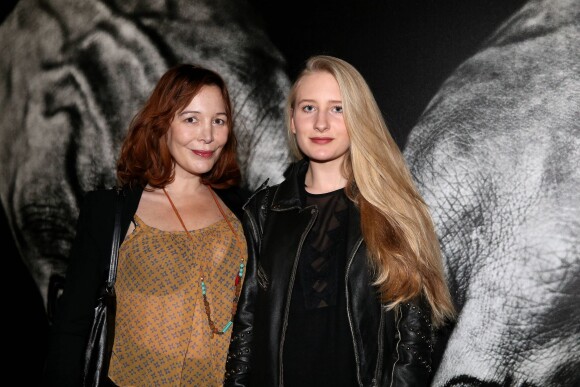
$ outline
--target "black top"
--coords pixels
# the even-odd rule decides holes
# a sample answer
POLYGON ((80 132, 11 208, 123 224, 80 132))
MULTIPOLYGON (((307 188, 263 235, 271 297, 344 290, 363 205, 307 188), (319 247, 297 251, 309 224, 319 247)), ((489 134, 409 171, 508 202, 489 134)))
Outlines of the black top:
POLYGON ((283 360, 284 368, 284 385, 288 387, 321 386, 356 386, 355 364, 352 338, 350 333, 345 301, 346 238, 348 219, 348 200, 343 189, 323 194, 311 194, 302 189, 305 207, 315 206, 318 210, 317 218, 306 239, 300 255, 296 276, 291 298, 289 319, 284 346, 283 360))

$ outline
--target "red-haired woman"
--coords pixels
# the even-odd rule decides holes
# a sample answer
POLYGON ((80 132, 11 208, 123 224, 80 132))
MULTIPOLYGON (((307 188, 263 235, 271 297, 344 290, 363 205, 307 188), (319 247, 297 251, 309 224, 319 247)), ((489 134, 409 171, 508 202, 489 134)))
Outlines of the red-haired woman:
MULTIPOLYGON (((233 131, 232 107, 226 84, 220 75, 208 69, 183 63, 168 70, 161 78, 143 107, 132 121, 117 164, 117 180, 123 189, 122 236, 115 287, 117 303, 113 349, 105 385, 195 385, 212 386, 221 385, 232 320, 243 275, 247 254, 245 238, 239 218, 245 195, 238 185, 241 176, 236 157, 236 138, 233 131)), ((108 269, 114 221, 115 189, 91 191, 86 195, 79 216, 76 238, 72 248, 64 291, 60 300, 51 334, 46 371, 46 384, 62 386, 82 385, 83 359, 99 288, 108 269)))

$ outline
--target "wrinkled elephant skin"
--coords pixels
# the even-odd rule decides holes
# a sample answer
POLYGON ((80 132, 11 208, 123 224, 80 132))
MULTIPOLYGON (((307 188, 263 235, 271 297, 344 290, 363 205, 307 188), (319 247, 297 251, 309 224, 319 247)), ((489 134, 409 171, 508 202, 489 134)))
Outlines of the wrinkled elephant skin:
POLYGON ((83 0, 21 0, 0 27, 0 46, 4 49, 0 61, 0 104, 2 111, 0 118, 0 196, 19 251, 46 301, 48 280, 51 274, 64 274, 68 253, 74 234, 80 199, 87 190, 115 185, 115 160, 130 120, 167 68, 180 62, 197 63, 218 70, 228 82, 234 103, 240 160, 247 187, 254 188, 265 179, 280 180, 289 160, 282 117, 282 102, 290 83, 283 70, 284 60, 265 34, 256 25, 254 14, 245 1, 209 0, 147 0, 135 2, 83 0))
POLYGON ((580 40, 580 1, 531 1, 504 23, 477 53, 461 65, 442 86, 411 133, 405 152, 413 173, 433 213, 440 238, 452 292, 460 312, 434 380, 433 386, 580 386, 580 40))

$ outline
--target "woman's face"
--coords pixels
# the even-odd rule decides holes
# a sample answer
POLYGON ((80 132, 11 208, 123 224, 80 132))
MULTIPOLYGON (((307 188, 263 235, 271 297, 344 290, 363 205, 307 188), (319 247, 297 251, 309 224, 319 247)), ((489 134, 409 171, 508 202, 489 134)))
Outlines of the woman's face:
POLYGON ((304 76, 299 80, 294 107, 291 120, 291 131, 295 134, 298 147, 311 161, 320 163, 335 162, 341 163, 350 148, 350 140, 343 117, 342 98, 337 81, 332 75, 326 72, 317 72, 304 76))
POLYGON ((188 174, 201 175, 211 170, 217 161, 228 138, 230 123, 227 118, 225 104, 220 89, 216 86, 204 86, 191 101, 184 110, 176 113, 166 137, 168 148, 175 162, 175 169, 176 177, 188 174))

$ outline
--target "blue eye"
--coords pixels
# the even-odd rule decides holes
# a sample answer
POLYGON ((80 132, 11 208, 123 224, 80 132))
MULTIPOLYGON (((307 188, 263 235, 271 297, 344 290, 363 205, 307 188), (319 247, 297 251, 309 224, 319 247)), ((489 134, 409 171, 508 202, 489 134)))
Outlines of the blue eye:
POLYGON ((342 113, 343 111, 343 107, 339 105, 332 107, 332 111, 338 113, 342 113))
POLYGON ((302 107, 302 110, 305 112, 311 112, 315 110, 314 106, 310 105, 306 105, 302 107))

